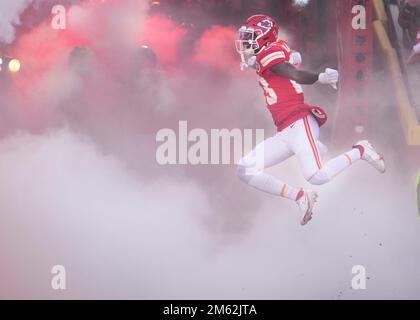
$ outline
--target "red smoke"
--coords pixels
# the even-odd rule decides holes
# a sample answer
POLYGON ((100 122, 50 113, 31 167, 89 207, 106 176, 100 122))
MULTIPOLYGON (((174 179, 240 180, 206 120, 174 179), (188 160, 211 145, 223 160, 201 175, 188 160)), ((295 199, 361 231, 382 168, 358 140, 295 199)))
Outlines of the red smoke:
MULTIPOLYGON (((155 51, 161 68, 175 72, 188 71, 184 66, 185 61, 190 65, 197 64, 209 66, 216 71, 226 71, 239 70, 238 66, 239 60, 234 48, 235 31, 234 27, 211 26, 197 39, 191 39, 186 28, 171 19, 158 15, 146 16, 147 9, 144 2, 134 1, 124 1, 124 5, 119 1, 97 2, 87 2, 67 9, 67 30, 54 30, 51 25, 51 17, 28 33, 19 37, 12 49, 12 55, 20 58, 22 62, 22 70, 15 78, 15 88, 18 92, 21 107, 16 106, 15 109, 21 109, 20 120, 25 119, 25 126, 37 127, 39 123, 45 123, 53 111, 50 106, 55 104, 54 83, 59 83, 59 78, 67 68, 69 55, 72 49, 77 46, 87 47, 94 55, 101 71, 115 88, 124 71, 130 68, 129 59, 134 50, 142 45, 147 45, 155 51), (50 88, 44 83, 53 84, 50 88)), ((91 92, 92 96, 103 95, 103 92, 91 92)), ((60 91, 66 91, 64 86, 60 91)))
POLYGON ((178 59, 177 60, 178 50, 187 32, 185 28, 183 28, 170 19, 157 15, 153 15, 147 19, 140 39, 141 44, 147 45, 152 48, 156 52, 160 64, 165 67, 172 67, 177 65, 178 59))
POLYGON ((14 111, 21 126, 33 130, 38 131, 49 118, 49 101, 54 99, 54 92, 48 92, 43 85, 46 75, 53 70, 60 70, 59 66, 61 66, 67 62, 67 58, 72 48, 76 43, 73 38, 62 32, 52 29, 48 23, 44 23, 35 28, 31 32, 20 37, 12 50, 11 55, 19 58, 22 63, 21 72, 13 77, 14 87, 17 93, 18 106, 14 106, 14 111))
POLYGON ((197 63, 206 64, 220 71, 227 70, 238 69, 239 62, 234 43, 236 32, 233 27, 213 26, 203 34, 197 44, 194 59, 197 63))

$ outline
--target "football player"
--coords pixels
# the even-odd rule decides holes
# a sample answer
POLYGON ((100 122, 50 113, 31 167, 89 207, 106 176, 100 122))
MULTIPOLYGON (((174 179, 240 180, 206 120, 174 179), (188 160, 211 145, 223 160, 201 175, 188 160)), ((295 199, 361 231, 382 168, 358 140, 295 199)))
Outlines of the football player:
POLYGON ((302 85, 311 85, 317 82, 336 88, 340 76, 337 71, 329 68, 319 74, 302 70, 295 66, 300 63, 300 54, 293 53, 286 41, 278 40, 279 28, 276 22, 270 17, 263 15, 256 15, 249 18, 239 30, 239 37, 236 42, 237 50, 241 56, 241 68, 250 67, 255 69, 266 99, 267 107, 271 114, 278 131, 276 135, 260 144, 248 155, 239 162, 237 173, 240 179, 249 185, 263 192, 291 200, 296 202, 302 214, 301 225, 306 225, 312 218, 313 210, 317 197, 317 193, 294 187, 279 180, 273 176, 266 173, 264 169, 278 164, 295 155, 299 162, 305 178, 313 185, 322 185, 330 182, 333 178, 359 160, 364 160, 382 173, 386 171, 383 157, 377 153, 368 141, 361 141, 357 143, 347 152, 323 164, 320 153, 326 152, 326 148, 319 140, 319 130, 327 120, 327 115, 322 108, 305 104, 302 85))

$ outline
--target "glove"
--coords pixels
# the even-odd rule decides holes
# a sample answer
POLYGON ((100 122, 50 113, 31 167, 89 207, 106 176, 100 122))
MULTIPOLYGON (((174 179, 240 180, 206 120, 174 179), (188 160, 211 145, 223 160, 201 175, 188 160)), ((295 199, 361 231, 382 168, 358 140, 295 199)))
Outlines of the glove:
POLYGON ((319 74, 319 82, 322 84, 330 85, 335 89, 337 89, 337 84, 339 79, 339 75, 338 71, 333 69, 327 68, 324 73, 319 74))

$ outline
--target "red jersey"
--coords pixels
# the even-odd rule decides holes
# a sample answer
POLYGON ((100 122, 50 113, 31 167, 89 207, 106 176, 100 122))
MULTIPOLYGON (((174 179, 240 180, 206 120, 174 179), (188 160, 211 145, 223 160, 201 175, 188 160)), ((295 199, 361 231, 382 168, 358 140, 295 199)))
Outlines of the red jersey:
POLYGON ((314 107, 305 104, 303 90, 300 84, 294 81, 274 73, 269 69, 273 66, 279 63, 286 62, 292 63, 291 50, 285 41, 279 41, 269 45, 256 55, 256 59, 257 73, 259 77, 259 82, 264 92, 268 108, 279 131, 281 131, 292 124, 308 115, 314 107))

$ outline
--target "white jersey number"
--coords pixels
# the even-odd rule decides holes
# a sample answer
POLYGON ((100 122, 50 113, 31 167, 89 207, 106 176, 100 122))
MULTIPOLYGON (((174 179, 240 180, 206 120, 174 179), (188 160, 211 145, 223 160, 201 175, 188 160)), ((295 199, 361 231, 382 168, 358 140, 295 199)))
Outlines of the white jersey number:
POLYGON ((290 81, 292 84, 297 94, 299 94, 303 93, 303 89, 302 86, 295 81, 294 80, 290 80, 290 81))
POLYGON ((278 100, 275 92, 274 89, 271 88, 268 83, 264 78, 260 77, 259 81, 265 93, 266 100, 268 105, 271 105, 269 106, 276 104, 278 100))
MULTIPOLYGON (((277 95, 274 89, 270 87, 268 83, 264 78, 260 77, 259 81, 265 93, 266 100, 268 105, 273 105, 277 103, 278 99, 277 95)), ((299 94, 303 93, 303 89, 302 86, 295 81, 294 80, 290 80, 291 83, 297 94, 299 94)))

